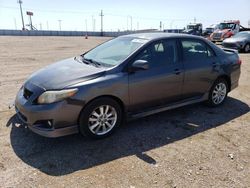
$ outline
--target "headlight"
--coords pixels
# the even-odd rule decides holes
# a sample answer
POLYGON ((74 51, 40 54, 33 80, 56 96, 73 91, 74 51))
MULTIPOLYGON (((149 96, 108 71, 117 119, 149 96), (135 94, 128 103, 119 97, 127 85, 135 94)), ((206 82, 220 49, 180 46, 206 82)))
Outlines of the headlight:
POLYGON ((37 101, 39 105, 40 104, 48 104, 64 100, 65 99, 73 96, 77 93, 78 89, 66 89, 68 90, 52 91, 47 91, 40 95, 37 101))

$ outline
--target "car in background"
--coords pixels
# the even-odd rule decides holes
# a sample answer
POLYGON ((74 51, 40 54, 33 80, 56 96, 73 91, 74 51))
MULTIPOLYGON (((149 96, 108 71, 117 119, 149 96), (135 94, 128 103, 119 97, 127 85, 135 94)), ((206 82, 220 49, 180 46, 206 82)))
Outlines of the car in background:
POLYGON ((183 34, 187 34, 201 36, 202 34, 202 24, 200 23, 191 23, 187 25, 187 28, 182 31, 183 34))
POLYGON ((236 49, 235 50, 246 52, 244 53, 250 52, 250 31, 242 31, 244 32, 240 32, 233 36, 233 37, 226 39, 222 42, 222 46, 226 48, 236 49))
POLYGON ((228 20, 230 21, 225 21, 219 24, 219 28, 214 31, 210 36, 210 40, 213 42, 224 42, 222 41, 233 36, 242 31, 250 31, 250 28, 246 28, 241 25, 239 20, 228 20))
POLYGON ((241 62, 237 53, 233 50, 223 50, 211 42, 201 37, 181 34, 155 33, 122 36, 109 41, 79 56, 61 61, 51 65, 31 75, 18 92, 15 102, 15 109, 20 120, 36 133, 48 137, 58 137, 80 132, 82 134, 94 138, 102 138, 110 135, 121 125, 124 119, 134 119, 182 106, 205 101, 211 106, 219 106, 225 101, 229 92, 237 87, 240 75, 241 62))
POLYGON ((217 29, 219 28, 219 25, 217 24, 213 24, 215 25, 212 25, 206 28, 205 29, 202 34, 203 37, 208 38, 209 38, 212 33, 217 29))

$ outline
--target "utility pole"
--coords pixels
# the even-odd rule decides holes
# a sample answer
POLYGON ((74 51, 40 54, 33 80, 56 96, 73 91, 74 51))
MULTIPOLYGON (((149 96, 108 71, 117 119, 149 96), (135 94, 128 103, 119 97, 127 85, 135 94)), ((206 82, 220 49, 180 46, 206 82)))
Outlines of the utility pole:
POLYGON ((46 22, 47 26, 47 30, 49 30, 49 25, 48 21, 46 22))
POLYGON ((88 23, 87 25, 87 19, 85 19, 85 30, 87 33, 88 30, 88 26, 87 28, 88 23))
POLYGON ((104 18, 103 10, 101 10, 101 15, 100 13, 101 19, 101 36, 103 36, 103 16, 104 18))
POLYGON ((128 17, 127 15, 127 17, 127 32, 129 30, 128 25, 128 20, 129 22, 128 17))
POLYGON ((21 16, 22 22, 22 30, 25 30, 24 22, 22 8, 22 2, 23 4, 22 0, 18 0, 17 3, 19 3, 20 7, 21 16))
POLYGON ((162 21, 160 21, 160 31, 162 31, 162 21))
POLYGON ((17 30, 17 26, 16 19, 15 17, 14 20, 15 30, 17 30))
POLYGON ((134 17, 130 16, 131 22, 131 32, 133 29, 133 18, 134 17))
POLYGON ((58 20, 59 25, 59 29, 61 32, 61 24, 62 20, 58 20))
POLYGON ((94 16, 92 14, 92 31, 96 30, 95 29, 94 22, 94 16))

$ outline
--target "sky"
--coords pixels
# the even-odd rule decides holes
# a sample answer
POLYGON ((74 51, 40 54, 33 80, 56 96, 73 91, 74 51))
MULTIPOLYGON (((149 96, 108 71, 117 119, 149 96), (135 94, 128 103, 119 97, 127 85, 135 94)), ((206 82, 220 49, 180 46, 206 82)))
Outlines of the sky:
MULTIPOLYGON (((103 20, 104 30, 107 31, 129 30, 146 29, 159 29, 161 21, 163 29, 170 29, 183 28, 189 23, 196 21, 197 23, 200 22, 206 27, 212 24, 216 24, 224 20, 240 20, 242 25, 246 27, 248 26, 250 18, 250 0, 239 0, 235 1, 225 0, 211 0, 207 1, 199 0, 156 0, 152 1, 134 0, 117 1, 107 0, 73 0, 69 1, 63 0, 23 0, 22 4, 24 20, 25 24, 29 24, 29 19, 25 11, 32 11, 34 14, 32 18, 33 25, 39 30, 59 30, 61 25, 61 30, 83 31, 100 31, 101 27, 101 20, 100 13, 102 9, 104 15, 103 20)), ((22 29, 22 24, 20 10, 17 0, 0 0, 0 29, 22 29)))

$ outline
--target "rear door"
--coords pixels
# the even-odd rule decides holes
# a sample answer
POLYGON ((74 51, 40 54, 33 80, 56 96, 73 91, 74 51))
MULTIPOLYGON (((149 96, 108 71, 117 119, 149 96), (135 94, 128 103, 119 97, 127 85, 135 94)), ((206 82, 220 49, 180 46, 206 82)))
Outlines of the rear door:
POLYGON ((133 61, 132 63, 137 60, 147 60, 149 63, 149 69, 137 71, 129 74, 129 86, 130 106, 130 110, 134 111, 143 110, 150 107, 161 105, 179 100, 181 95, 181 90, 183 79, 183 71, 182 66, 178 59, 178 52, 176 42, 173 38, 172 40, 163 40, 155 42, 151 44, 141 51, 133 61))
POLYGON ((183 59, 184 71, 185 72, 184 77, 183 92, 183 98, 197 97, 201 97, 204 93, 208 92, 211 86, 219 74, 219 63, 217 58, 214 52, 209 45, 201 40, 195 39, 184 39, 180 40, 182 48, 183 59))

